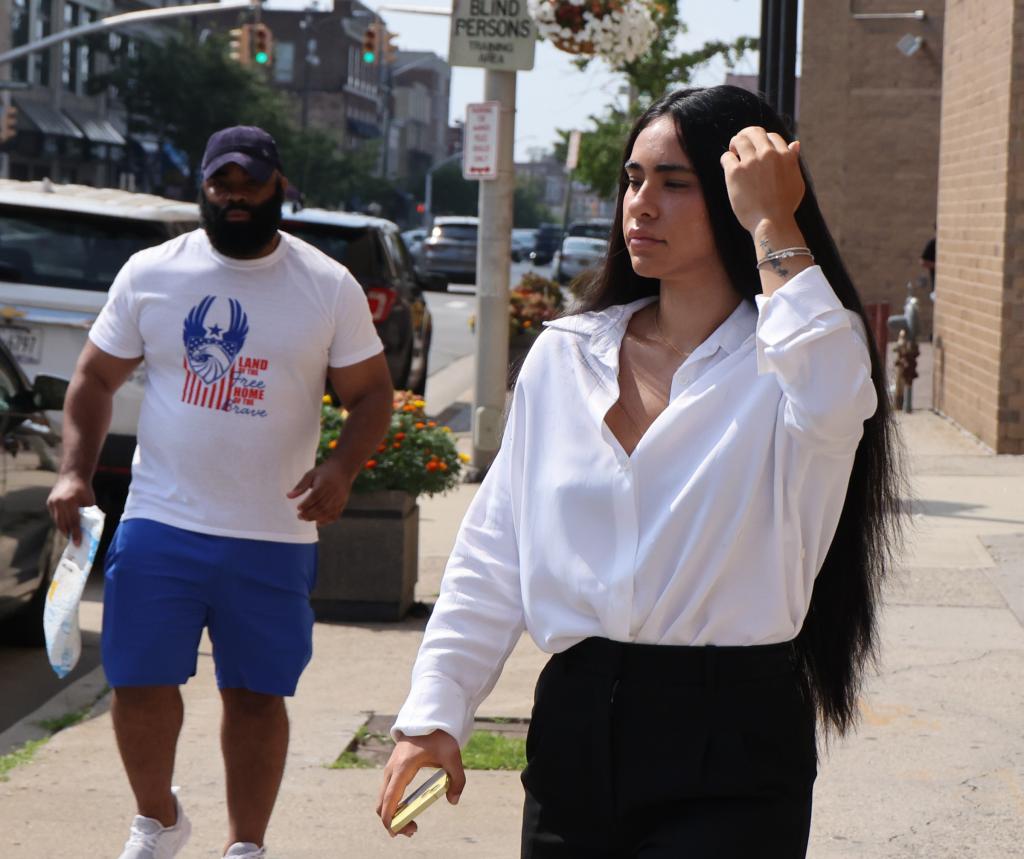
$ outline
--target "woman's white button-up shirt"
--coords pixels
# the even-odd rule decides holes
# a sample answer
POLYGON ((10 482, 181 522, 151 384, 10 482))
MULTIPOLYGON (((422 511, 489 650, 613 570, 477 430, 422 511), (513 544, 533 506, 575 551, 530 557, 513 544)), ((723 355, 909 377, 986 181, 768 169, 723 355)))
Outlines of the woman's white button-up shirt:
POLYGON ((525 627, 541 650, 555 654, 592 635, 627 642, 679 645, 753 645, 788 641, 799 633, 809 605, 813 584, 835 533, 863 425, 878 406, 861 318, 843 308, 818 266, 798 274, 769 297, 757 296, 756 308, 744 301, 682 365, 673 378, 669 403, 628 456, 603 420, 618 398, 619 351, 630 317, 653 298, 556 321, 537 339, 521 371, 500 450, 463 521, 413 671, 412 688, 394 727, 410 736, 443 729, 465 744, 476 712, 525 627))

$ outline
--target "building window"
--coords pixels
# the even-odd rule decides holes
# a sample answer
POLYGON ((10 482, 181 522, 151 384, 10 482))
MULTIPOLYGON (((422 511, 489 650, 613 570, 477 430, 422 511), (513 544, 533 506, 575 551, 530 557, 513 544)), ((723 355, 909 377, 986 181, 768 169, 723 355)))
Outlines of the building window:
MULTIPOLYGON (((32 30, 32 41, 37 41, 52 34, 52 7, 51 0, 33 0, 34 18, 32 30)), ((32 60, 30 77, 31 81, 43 86, 48 86, 50 82, 50 50, 36 51, 30 56, 32 60)))
MULTIPOLYGON (((29 17, 28 0, 13 0, 11 12, 11 44, 12 48, 27 44, 29 40, 29 17)), ((26 82, 28 78, 28 57, 15 61, 12 65, 12 78, 17 81, 26 82)))
MULTIPOLYGON (((77 40, 69 40, 61 43, 61 80, 65 88, 72 92, 77 92, 78 74, 78 49, 77 40)), ((63 11, 64 23, 63 29, 67 30, 76 27, 79 21, 79 7, 72 3, 65 3, 63 11)))
POLYGON ((274 48, 273 80, 277 83, 291 83, 294 78, 295 43, 291 42, 276 42, 274 48))
MULTIPOLYGON (((95 74, 95 58, 88 38, 79 40, 78 55, 78 69, 79 91, 83 94, 87 94, 87 86, 90 79, 95 74)), ((82 8, 80 15, 80 24, 84 25, 95 22, 98 17, 98 13, 90 9, 82 8)))

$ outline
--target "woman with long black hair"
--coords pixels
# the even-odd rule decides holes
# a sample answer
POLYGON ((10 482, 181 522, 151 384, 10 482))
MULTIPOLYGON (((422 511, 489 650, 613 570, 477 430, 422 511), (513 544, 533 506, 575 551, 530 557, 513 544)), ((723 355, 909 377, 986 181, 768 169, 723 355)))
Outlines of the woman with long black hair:
POLYGON ((449 801, 456 801, 465 784, 459 749, 470 733, 475 710, 490 690, 524 628, 551 657, 538 682, 527 746, 523 857, 668 857, 744 859, 806 855, 819 738, 851 730, 863 673, 875 652, 879 588, 898 537, 901 478, 882 364, 866 328, 863 307, 835 248, 799 159, 799 147, 766 102, 743 90, 725 86, 668 93, 637 119, 626 144, 610 250, 580 312, 555 321, 537 340, 518 378, 501 450, 465 517, 415 665, 411 691, 392 731, 398 743, 385 771, 378 811, 386 825, 418 768, 435 765, 449 772, 449 801))

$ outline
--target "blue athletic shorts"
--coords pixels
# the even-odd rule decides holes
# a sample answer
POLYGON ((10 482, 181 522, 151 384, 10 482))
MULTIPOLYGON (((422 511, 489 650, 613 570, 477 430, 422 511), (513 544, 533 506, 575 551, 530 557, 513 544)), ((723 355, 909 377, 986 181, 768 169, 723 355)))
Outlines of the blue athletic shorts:
POLYGON ((196 673, 198 649, 203 628, 210 630, 218 686, 222 689, 243 688, 261 694, 293 696, 300 676, 312 655, 313 612, 309 601, 316 577, 317 544, 252 540, 206 535, 145 519, 129 519, 120 523, 106 555, 102 655, 105 672, 111 687, 183 684, 196 673))

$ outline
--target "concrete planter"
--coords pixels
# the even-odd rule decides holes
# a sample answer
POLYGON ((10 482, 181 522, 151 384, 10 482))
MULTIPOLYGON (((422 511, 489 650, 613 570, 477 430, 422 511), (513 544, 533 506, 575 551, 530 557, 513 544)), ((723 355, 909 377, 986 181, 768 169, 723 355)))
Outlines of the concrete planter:
POLYGON ((312 605, 318 620, 372 621, 399 621, 407 613, 413 601, 418 565, 418 535, 419 509, 414 496, 402 491, 382 491, 352 495, 342 517, 337 521, 319 529, 318 581, 312 595, 312 605))

